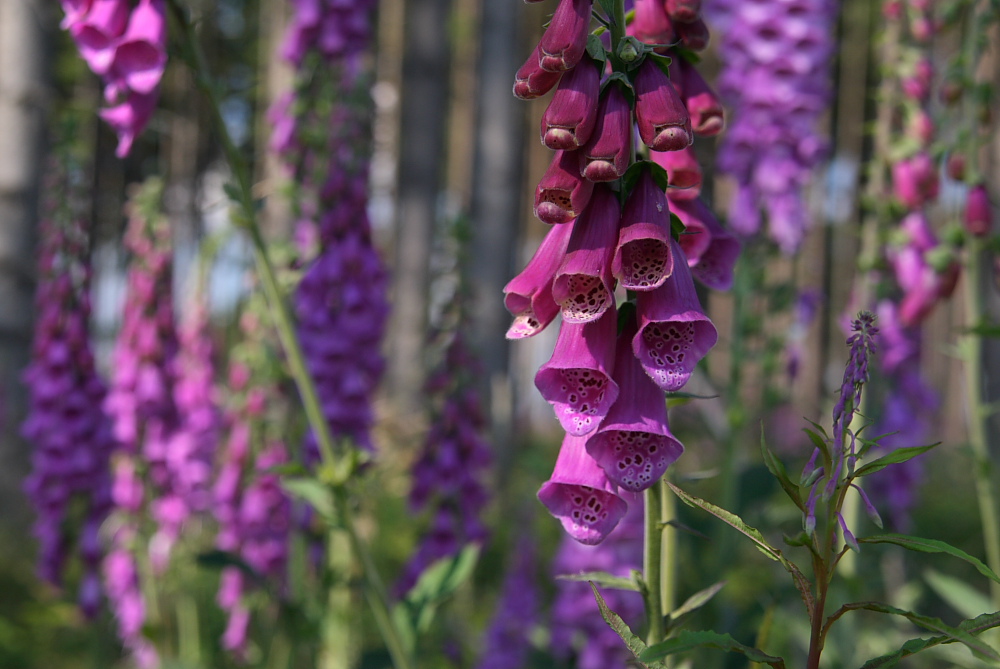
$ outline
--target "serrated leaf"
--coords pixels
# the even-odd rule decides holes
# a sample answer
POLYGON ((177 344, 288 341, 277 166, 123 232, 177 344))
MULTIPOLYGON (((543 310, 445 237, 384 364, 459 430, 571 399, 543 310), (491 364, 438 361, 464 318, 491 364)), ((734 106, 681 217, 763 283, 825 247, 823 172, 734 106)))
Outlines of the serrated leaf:
MULTIPOLYGON (((614 630, 637 659, 641 656, 647 648, 645 643, 639 638, 632 631, 620 616, 612 610, 608 606, 595 585, 591 582, 591 587, 601 614, 606 623, 614 630)), ((657 663, 651 663, 640 660, 641 665, 650 669, 664 669, 664 665, 657 663)))
POLYGON ((593 582, 608 588, 638 592, 640 589, 635 581, 629 578, 615 576, 606 572, 596 571, 591 572, 585 572, 578 574, 561 574, 555 577, 560 580, 579 582, 593 582))
POLYGON ((962 580, 934 570, 926 569, 923 574, 924 579, 933 591, 961 615, 965 617, 973 617, 983 611, 992 607, 992 603, 989 597, 962 580))
POLYGON ((721 581, 697 592, 684 601, 681 606, 668 614, 671 620, 674 621, 700 608, 709 602, 725 585, 725 581, 721 581))
POLYGON ((296 477, 294 478, 284 478, 280 480, 281 487, 290 495, 304 501, 314 508, 319 515, 329 522, 333 522, 334 514, 333 500, 328 488, 315 478, 307 477, 296 477))
POLYGON ((437 607, 453 594, 470 576, 477 562, 481 546, 474 544, 468 544, 456 555, 437 560, 429 565, 420 575, 416 583, 405 596, 404 600, 412 616, 413 626, 418 632, 426 631, 433 620, 437 607))
POLYGON ((859 543, 869 543, 873 544, 886 543, 900 546, 916 552, 931 553, 944 553, 960 559, 974 566, 979 573, 995 582, 1000 583, 1000 578, 982 561, 955 547, 942 541, 900 534, 882 534, 859 539, 859 543))
POLYGON ((740 653, 753 662, 767 664, 776 669, 784 669, 785 664, 782 658, 769 655, 755 648, 739 643, 729 635, 710 631, 681 631, 672 638, 648 648, 639 657, 640 662, 650 662, 659 660, 669 655, 699 648, 712 648, 729 652, 740 653))
POLYGON ((938 443, 926 446, 897 448, 883 456, 864 465, 855 471, 855 477, 865 476, 880 471, 890 465, 905 462, 914 458, 936 447, 940 444, 938 443))
POLYGON ((841 609, 854 610, 866 610, 904 617, 914 624, 934 632, 938 632, 953 642, 962 643, 981 659, 985 658, 994 661, 1000 661, 1000 654, 986 643, 976 637, 968 630, 957 627, 949 626, 939 619, 890 606, 879 602, 859 602, 845 605, 841 609))
POLYGON ((786 494, 800 510, 805 511, 805 507, 801 499, 800 491, 798 486, 792 482, 783 463, 771 450, 766 443, 763 426, 761 428, 761 450, 763 457, 764 463, 769 472, 775 477, 786 494))
MULTIPOLYGON (((926 639, 912 639, 903 644, 898 650, 893 653, 875 658, 865 663, 861 669, 888 669, 895 666, 900 660, 932 647, 944 644, 955 643, 956 639, 946 636, 939 636, 926 639)), ((972 619, 965 620, 956 627, 965 632, 976 634, 1000 626, 1000 612, 985 613, 972 619)))

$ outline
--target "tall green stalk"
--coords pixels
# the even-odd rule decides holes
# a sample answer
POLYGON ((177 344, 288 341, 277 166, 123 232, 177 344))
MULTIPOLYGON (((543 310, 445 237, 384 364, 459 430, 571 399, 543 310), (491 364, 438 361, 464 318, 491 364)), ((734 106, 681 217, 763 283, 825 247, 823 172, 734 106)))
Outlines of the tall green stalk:
POLYGON ((663 526, 661 516, 661 505, 664 494, 662 482, 658 482, 644 491, 644 510, 645 514, 644 537, 643 576, 647 590, 644 594, 647 622, 646 645, 653 645, 664 640, 663 617, 664 613, 662 598, 663 561, 662 544, 663 526))
POLYGON ((365 588, 365 595, 396 669, 410 669, 413 665, 401 636, 389 614, 388 599, 366 545, 358 534, 349 516, 342 474, 351 469, 352 456, 346 449, 337 449, 328 424, 323 414, 314 382, 307 370, 303 352, 295 332, 294 321, 280 288, 275 270, 256 218, 257 207, 253 194, 249 166, 233 140, 221 113, 218 84, 211 75, 205 55, 190 23, 176 0, 170 0, 169 5, 175 33, 182 35, 181 42, 198 84, 209 100, 212 115, 225 157, 236 180, 235 187, 228 193, 239 207, 236 222, 250 237, 257 269, 267 298, 269 309, 310 427, 316 436, 321 455, 320 478, 341 503, 342 525, 361 566, 365 588))

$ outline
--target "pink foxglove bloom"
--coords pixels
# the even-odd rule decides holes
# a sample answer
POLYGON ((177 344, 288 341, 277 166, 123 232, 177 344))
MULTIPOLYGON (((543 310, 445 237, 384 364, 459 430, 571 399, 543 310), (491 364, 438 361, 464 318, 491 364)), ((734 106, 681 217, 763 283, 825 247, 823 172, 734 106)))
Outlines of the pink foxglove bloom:
POLYGON ((688 263, 695 278, 711 289, 723 291, 730 289, 733 281, 733 271, 741 249, 741 245, 734 235, 721 224, 710 209, 700 200, 673 202, 675 211, 687 227, 688 231, 702 231, 700 237, 685 234, 681 236, 681 245, 688 257, 688 263), (697 238, 696 246, 685 246, 685 240, 697 238))
POLYGON ((992 212, 988 193, 984 184, 977 184, 969 190, 963 219, 966 230, 974 236, 983 237, 990 234, 992 227, 992 212))
POLYGON ((542 96, 551 90, 558 82, 562 76, 562 72, 553 72, 543 69, 539 63, 540 59, 540 50, 537 46, 522 67, 517 71, 513 91, 515 96, 523 100, 529 100, 542 96))
POLYGON ((628 322, 619 337, 615 359, 614 378, 619 388, 619 397, 595 434, 587 440, 586 450, 603 469, 612 483, 630 492, 639 492, 648 488, 659 480, 668 468, 683 453, 683 447, 669 429, 666 405, 662 392, 645 372, 642 365, 632 352, 631 342, 636 332, 635 322, 628 322))
POLYGON ((695 21, 700 17, 701 5, 701 0, 665 0, 664 3, 665 10, 672 20, 683 23, 690 23, 695 21))
POLYGON ((705 221, 705 213, 699 205, 699 200, 677 200, 670 198, 671 212, 685 225, 684 231, 680 234, 678 242, 686 258, 689 267, 698 262, 711 244, 711 234, 705 221))
POLYGON ((114 62, 116 44, 128 25, 130 8, 128 0, 92 0, 89 9, 84 13, 77 13, 78 18, 67 26, 75 40, 82 56, 92 71, 99 75, 106 75, 114 62))
POLYGON ((605 186, 599 186, 594 192, 591 203, 581 216, 572 223, 573 229, 568 242, 566 253, 555 275, 552 291, 556 303, 560 305, 564 320, 573 323, 583 323, 595 320, 614 306, 611 266, 618 238, 618 232, 621 217, 618 202, 613 192, 605 186))
POLYGON ((158 91, 148 94, 133 93, 129 95, 125 101, 113 107, 104 109, 99 112, 101 118, 109 124, 119 137, 119 143, 115 154, 121 158, 127 156, 130 151, 135 139, 147 125, 153 114, 158 100, 158 91))
MULTIPOLYGON (((674 271, 662 287, 652 292, 638 293, 637 304, 639 330, 633 340, 633 351, 646 371, 661 389, 668 391, 678 390, 686 383, 697 363, 716 342, 718 337, 716 329, 702 309, 686 262, 675 262, 674 271)), ((674 249, 675 258, 683 258, 683 252, 675 242, 674 249)))
POLYGON ((122 80, 123 88, 146 96, 154 91, 159 85, 167 62, 166 43, 166 19, 163 0, 141 0, 130 15, 128 26, 118 42, 114 55, 114 59, 109 76, 112 80, 122 80))
POLYGON ((505 306, 515 318, 507 333, 507 339, 519 339, 535 335, 547 327, 559 312, 559 308, 552 296, 552 284, 557 270, 563 259, 572 229, 571 224, 561 224, 553 227, 545 237, 535 254, 521 273, 512 279, 504 288, 505 298, 505 306))
POLYGON ((673 24, 667 14, 662 0, 635 0, 634 7, 635 12, 633 22, 628 26, 629 33, 635 36, 642 41, 651 44, 669 44, 675 41, 675 34, 673 24))
POLYGON ((553 72, 560 72, 572 69, 578 64, 584 55, 591 21, 592 0, 559 0, 559 3, 539 43, 539 64, 542 69, 553 72))
POLYGON ((622 176, 628 167, 631 156, 632 140, 632 114, 627 100, 617 84, 611 84, 605 89, 598 108, 597 124, 588 143, 582 149, 581 174, 591 181, 600 182, 614 181, 622 176))
POLYGON ((700 51, 707 48, 710 36, 707 24, 700 18, 689 23, 675 22, 674 24, 680 46, 692 51, 700 51))
POLYGON ((660 287, 673 270, 673 258, 670 240, 670 215, 665 194, 654 181, 651 171, 645 170, 626 201, 622 216, 618 242, 612 263, 612 272, 624 288, 643 292, 660 287))
POLYGON ((716 94, 693 65, 682 58, 678 58, 676 68, 671 67, 671 73, 679 72, 680 81, 677 87, 679 93, 690 116, 693 132, 700 136, 714 136, 720 133, 724 126, 724 110, 721 102, 716 94))
POLYGON ((937 198, 939 189, 939 181, 936 168, 930 156, 923 151, 911 157, 900 161, 893 165, 892 172, 893 190, 896 197, 907 209, 914 210, 919 209, 929 202, 937 198))
POLYGON ((570 536, 581 543, 591 545, 599 543, 612 531, 627 511, 629 505, 618 494, 599 465, 586 452, 585 439, 567 434, 562 444, 552 475, 538 492, 538 498, 561 523, 570 536))
POLYGON ((596 125, 600 90, 600 74, 596 64, 587 56, 578 65, 563 75, 550 102, 541 119, 541 136, 543 144, 554 150, 570 150, 577 149, 588 141, 596 125))
POLYGON ((693 140, 690 116, 674 86, 668 77, 651 58, 647 58, 640 66, 635 81, 636 102, 635 107, 635 115, 640 137, 645 145, 656 151, 676 151, 689 146, 693 140))
POLYGON ((553 407, 557 418, 565 431, 575 436, 590 434, 596 429, 618 397, 619 389, 612 377, 617 325, 616 311, 612 308, 595 321, 581 324, 563 322, 550 360, 541 366, 535 378, 535 384, 541 394, 553 407))
POLYGON ((534 213, 542 221, 549 224, 560 224, 570 222, 582 212, 589 202, 594 188, 594 182, 581 176, 580 161, 583 154, 579 151, 558 151, 549 167, 536 187, 534 213))
POLYGON ((680 150, 663 152, 651 151, 651 159, 666 170, 668 178, 669 194, 671 201, 696 199, 700 193, 702 181, 702 171, 692 148, 686 147, 680 150))

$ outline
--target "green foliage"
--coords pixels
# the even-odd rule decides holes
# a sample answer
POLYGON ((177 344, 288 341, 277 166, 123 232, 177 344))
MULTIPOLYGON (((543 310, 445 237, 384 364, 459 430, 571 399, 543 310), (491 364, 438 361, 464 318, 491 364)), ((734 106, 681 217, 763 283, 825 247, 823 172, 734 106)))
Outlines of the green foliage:
MULTIPOLYGON (((937 645, 954 643, 960 640, 955 634, 965 636, 978 634, 984 631, 1000 626, 1000 612, 994 613, 985 613, 975 618, 963 621, 955 628, 950 628, 953 634, 946 634, 926 639, 912 639, 908 641, 894 653, 875 658, 865 663, 861 669, 885 669, 896 666, 900 660, 937 645)), ((993 655, 997 655, 994 650, 993 655)))
POLYGON ((570 574, 558 575, 556 578, 560 580, 584 582, 588 582, 610 588, 615 589, 628 591, 641 592, 636 578, 637 574, 635 572, 631 578, 618 577, 606 572, 595 571, 576 574, 570 574))
POLYGON ((621 617, 609 608, 595 585, 591 582, 591 587, 594 593, 596 601, 602 616, 606 623, 615 631, 635 657, 640 660, 640 665, 649 669, 665 669, 665 666, 654 661, 647 661, 640 659, 648 647, 640 638, 633 634, 631 630, 621 617))
POLYGON ((769 655, 757 649, 745 645, 738 642, 729 635, 710 631, 681 631, 673 638, 650 647, 639 656, 640 662, 650 662, 658 660, 673 654, 699 648, 709 648, 742 654, 752 662, 767 664, 776 669, 785 669, 785 664, 782 658, 769 655))
POLYGON ((942 541, 899 534, 882 534, 859 539, 859 543, 867 543, 874 544, 885 543, 897 545, 912 551, 926 553, 944 553, 962 560, 974 566, 979 573, 995 582, 1000 583, 1000 578, 985 564, 980 560, 962 550, 942 541))

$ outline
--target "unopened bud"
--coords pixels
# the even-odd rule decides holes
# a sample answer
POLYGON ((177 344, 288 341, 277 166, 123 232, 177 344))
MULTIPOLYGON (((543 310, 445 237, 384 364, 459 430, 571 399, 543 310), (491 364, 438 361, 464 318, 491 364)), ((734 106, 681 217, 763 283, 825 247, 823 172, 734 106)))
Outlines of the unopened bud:
POLYGON ((964 217, 965 228, 971 234, 978 237, 986 237, 991 231, 992 224, 991 213, 991 207, 987 190, 983 184, 977 184, 971 188, 968 195, 964 217))

